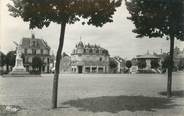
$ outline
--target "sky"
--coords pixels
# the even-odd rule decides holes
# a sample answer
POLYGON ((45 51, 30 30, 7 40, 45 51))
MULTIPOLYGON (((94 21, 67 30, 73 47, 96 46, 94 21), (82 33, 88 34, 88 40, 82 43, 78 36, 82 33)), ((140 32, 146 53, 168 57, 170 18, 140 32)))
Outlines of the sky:
MULTIPOLYGON (((71 25, 67 25, 66 29, 64 45, 63 51, 70 55, 75 46, 80 40, 80 36, 83 42, 87 44, 87 43, 100 45, 102 47, 108 50, 111 56, 119 56, 126 59, 130 59, 139 55, 147 53, 148 50, 150 54, 154 52, 161 53, 161 48, 163 52, 169 52, 169 41, 163 38, 136 38, 136 34, 131 31, 135 28, 131 21, 126 18, 130 16, 127 10, 124 1, 121 6, 117 10, 117 11, 113 17, 114 22, 105 24, 103 27, 99 28, 93 26, 83 25, 79 22, 71 25)), ((33 32, 37 38, 41 38, 45 40, 51 48, 52 53, 56 53, 58 47, 60 30, 60 25, 53 23, 47 28, 39 29, 29 30, 29 23, 23 22, 21 18, 15 18, 9 15, 8 9, 6 5, 7 3, 11 3, 10 0, 0 0, 0 51, 6 53, 11 50, 15 50, 15 46, 13 43, 13 41, 19 42, 23 37, 30 37, 33 32)), ((175 45, 182 49, 184 48, 184 42, 179 41, 175 41, 175 45)))

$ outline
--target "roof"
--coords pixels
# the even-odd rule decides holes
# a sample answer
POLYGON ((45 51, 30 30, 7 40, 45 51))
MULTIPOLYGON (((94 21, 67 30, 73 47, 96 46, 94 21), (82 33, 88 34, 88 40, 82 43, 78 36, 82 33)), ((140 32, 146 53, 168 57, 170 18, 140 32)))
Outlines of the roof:
POLYGON ((24 38, 22 39, 22 43, 21 47, 24 48, 35 48, 46 49, 50 49, 50 48, 47 43, 47 42, 42 39, 37 38, 36 39, 33 35, 32 38, 24 38), (35 45, 33 47, 33 43, 34 41, 35 45))
POLYGON ((104 48, 103 48, 98 45, 94 44, 94 45, 87 43, 89 44, 85 44, 81 41, 80 41, 76 44, 76 48, 80 47, 85 48, 95 48, 105 50, 104 48))
POLYGON ((0 54, 4 54, 1 50, 0 53, 0 54))
MULTIPOLYGON (((71 55, 77 54, 79 53, 74 52, 78 49, 91 50, 89 51, 94 50, 99 50, 103 52, 101 54, 109 55, 109 54, 108 50, 107 50, 103 48, 98 45, 94 44, 95 45, 88 44, 90 43, 86 44, 85 45, 82 41, 78 41, 80 42, 76 44, 75 48, 72 53, 71 55)), ((98 53, 91 53, 93 52, 89 53, 90 54, 100 54, 98 53)), ((80 52, 80 54, 81 54, 81 53, 80 52)), ((86 54, 86 53, 85 52, 85 54, 86 54)))
POLYGON ((140 59, 159 59, 159 57, 158 56, 147 53, 148 54, 141 55, 139 55, 135 58, 140 59))
POLYGON ((119 62, 121 63, 126 61, 122 58, 118 56, 116 56, 112 58, 114 59, 119 62))
POLYGON ((175 57, 178 58, 184 58, 184 53, 180 53, 182 54, 179 54, 175 57))

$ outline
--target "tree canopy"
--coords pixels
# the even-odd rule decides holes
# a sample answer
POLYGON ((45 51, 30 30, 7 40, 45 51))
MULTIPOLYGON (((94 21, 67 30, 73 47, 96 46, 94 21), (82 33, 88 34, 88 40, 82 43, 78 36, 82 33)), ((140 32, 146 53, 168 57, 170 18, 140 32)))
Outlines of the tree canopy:
POLYGON ((126 67, 130 68, 132 66, 132 62, 129 60, 127 61, 126 62, 126 67))
POLYGON ((132 20, 135 25, 136 29, 135 29, 132 31, 138 34, 137 37, 142 37, 146 36, 151 38, 152 37, 165 37, 168 39, 169 39, 171 35, 180 40, 184 40, 184 11, 183 13, 184 5, 184 1, 182 0, 129 0, 131 1, 126 1, 127 8, 131 16, 127 18, 131 20, 132 20))
POLYGON ((0 66, 4 66, 5 64, 5 62, 6 58, 5 60, 6 57, 7 56, 0 51, 0 66))
POLYGON ((97 26, 103 26, 105 23, 113 21, 112 16, 116 10, 116 7, 120 6, 122 0, 12 0, 14 5, 8 4, 9 10, 10 11, 12 16, 17 17, 21 17, 25 22, 29 22, 30 24, 30 28, 34 28, 36 27, 41 28, 45 26, 48 27, 51 22, 54 22, 60 24, 63 22, 65 22, 69 24, 72 24, 76 22, 76 21, 80 21, 81 18, 87 19, 82 22, 82 24, 94 25, 97 26))
POLYGON ((111 59, 110 58, 109 65, 111 69, 116 69, 118 64, 117 63, 115 60, 111 59))
POLYGON ((5 60, 7 65, 10 66, 12 66, 12 68, 15 64, 16 55, 16 51, 9 51, 6 56, 6 60, 5 60))
POLYGON ((168 78, 167 89, 168 97, 172 97, 171 96, 172 74, 173 64, 174 40, 176 39, 184 41, 184 11, 183 13, 184 5, 184 1, 182 0, 130 0, 128 1, 126 0, 126 5, 129 12, 131 16, 127 18, 133 21, 133 22, 136 28, 132 32, 137 33, 137 37, 143 37, 145 36, 150 38, 155 37, 159 37, 163 38, 170 39, 170 54, 168 68, 168 78))

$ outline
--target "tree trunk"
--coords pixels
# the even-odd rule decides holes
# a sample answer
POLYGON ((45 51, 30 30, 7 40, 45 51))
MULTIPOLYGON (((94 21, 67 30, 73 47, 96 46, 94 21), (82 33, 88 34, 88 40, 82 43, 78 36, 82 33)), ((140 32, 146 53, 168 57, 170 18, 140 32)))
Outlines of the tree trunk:
POLYGON ((66 24, 65 22, 61 24, 60 38, 59 42, 59 46, 57 51, 56 60, 55 70, 53 82, 53 89, 52 93, 53 91, 52 96, 52 108, 57 108, 57 103, 58 89, 58 85, 59 71, 60 65, 61 55, 63 47, 64 40, 65 30, 66 24))
POLYGON ((170 55, 169 60, 168 71, 168 75, 167 90, 167 96, 168 98, 172 96, 172 78, 173 64, 173 60, 174 46, 174 36, 170 36, 170 55))

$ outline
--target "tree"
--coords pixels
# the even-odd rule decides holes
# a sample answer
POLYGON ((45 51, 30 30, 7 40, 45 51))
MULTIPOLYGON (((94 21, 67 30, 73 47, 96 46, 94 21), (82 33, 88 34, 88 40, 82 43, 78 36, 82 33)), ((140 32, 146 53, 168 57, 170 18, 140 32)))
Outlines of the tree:
POLYGON ((139 61, 138 62, 138 68, 142 69, 146 67, 146 61, 145 60, 141 60, 139 61))
POLYGON ((184 59, 180 59, 179 61, 178 68, 179 70, 183 70, 184 68, 184 59))
POLYGON ((43 62, 40 57, 37 56, 33 57, 32 64, 32 66, 34 71, 38 71, 41 72, 41 67, 43 66, 43 62))
POLYGON ((166 68, 167 70, 169 66, 169 55, 166 55, 161 63, 162 65, 162 69, 164 74, 166 72, 166 68))
POLYGON ((159 66, 158 60, 151 60, 151 68, 157 69, 160 65, 159 66))
POLYGON ((129 59, 127 62, 126 60, 126 66, 129 70, 130 73, 130 69, 132 65, 132 63, 129 59))
POLYGON ((1 51, 0 54, 0 66, 4 66, 5 64, 5 57, 6 59, 5 53, 4 55, 1 51))
POLYGON ((134 33, 137 33, 137 38, 146 37, 152 38, 155 37, 159 37, 163 38, 170 39, 170 52, 168 72, 167 92, 168 97, 171 97, 171 93, 172 75, 173 60, 174 40, 176 39, 184 41, 184 14, 183 9, 184 1, 182 0, 130 0, 128 1, 126 0, 126 5, 129 12, 131 16, 127 18, 134 22, 136 29, 133 30, 134 33))
POLYGON ((13 66, 15 66, 16 52, 17 51, 9 51, 6 56, 5 61, 6 66, 7 68, 7 72, 9 72, 9 65, 12 69, 13 66))
POLYGON ((52 103, 52 107, 55 108, 57 107, 57 96, 58 86, 59 68, 62 50, 63 48, 64 39, 66 24, 73 24, 78 21, 82 19, 87 19, 82 21, 82 24, 94 25, 95 26, 100 27, 109 22, 113 21, 112 16, 116 10, 116 7, 119 7, 121 4, 121 0, 11 0, 13 1, 13 5, 8 4, 9 10, 10 11, 12 16, 17 17, 21 17, 25 22, 29 22, 30 27, 31 29, 36 28, 36 27, 41 29, 45 26, 48 27, 51 22, 57 23, 57 24, 61 25, 59 44, 57 52, 56 59, 55 72, 53 82, 53 92, 52 103))
POLYGON ((118 64, 117 63, 114 59, 110 58, 109 62, 109 66, 113 73, 115 73, 117 69, 118 64))
POLYGON ((5 58, 6 58, 5 54, 3 54, 0 50, 0 75, 3 74, 4 70, 3 66, 5 65, 5 58))

